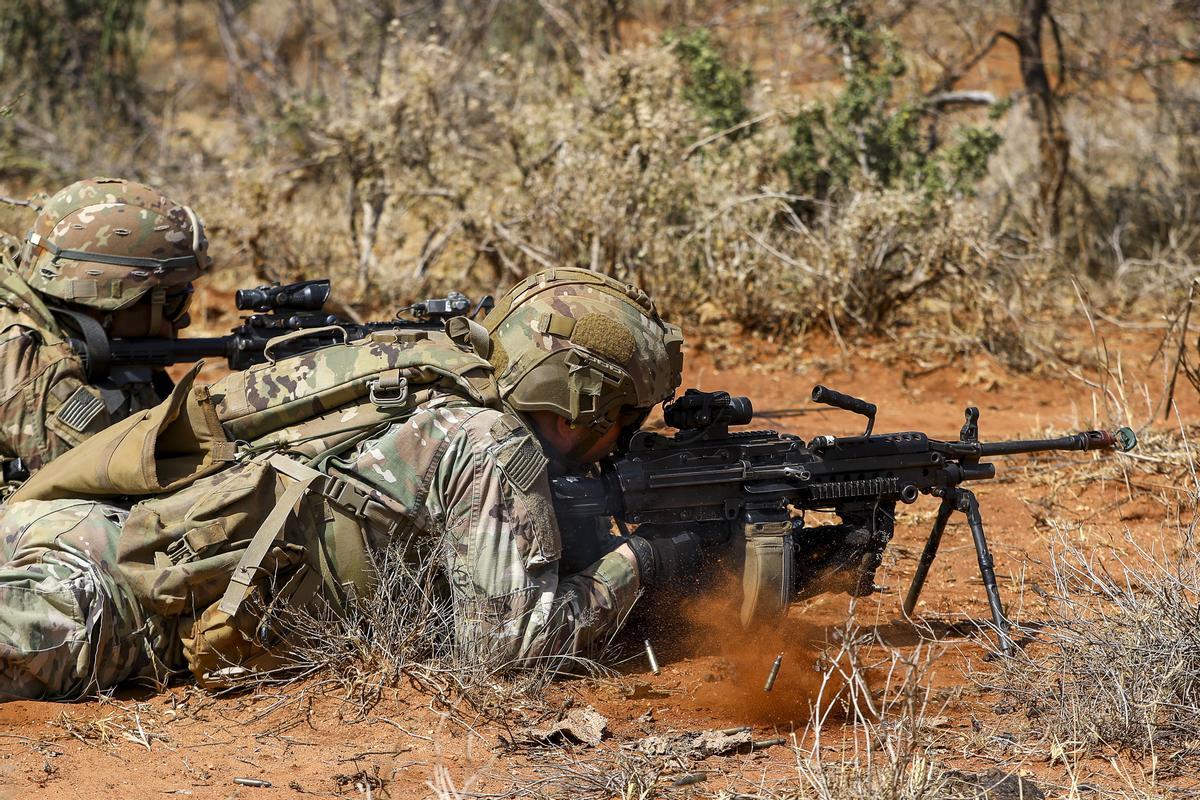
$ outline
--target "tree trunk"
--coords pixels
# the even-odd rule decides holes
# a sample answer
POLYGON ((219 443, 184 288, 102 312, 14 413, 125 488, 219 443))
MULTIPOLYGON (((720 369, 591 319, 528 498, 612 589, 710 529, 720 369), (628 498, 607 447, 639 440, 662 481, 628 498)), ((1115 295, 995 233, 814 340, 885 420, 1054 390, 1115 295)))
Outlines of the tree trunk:
POLYGON ((1048 17, 1049 0, 1022 0, 1018 32, 1016 38, 1021 76, 1029 101, 1031 114, 1038 127, 1038 142, 1040 166, 1037 218, 1042 228, 1042 236, 1054 236, 1059 232, 1061 220, 1061 200, 1068 169, 1070 142, 1059 113, 1056 96, 1047 74, 1041 41, 1043 23, 1048 17))

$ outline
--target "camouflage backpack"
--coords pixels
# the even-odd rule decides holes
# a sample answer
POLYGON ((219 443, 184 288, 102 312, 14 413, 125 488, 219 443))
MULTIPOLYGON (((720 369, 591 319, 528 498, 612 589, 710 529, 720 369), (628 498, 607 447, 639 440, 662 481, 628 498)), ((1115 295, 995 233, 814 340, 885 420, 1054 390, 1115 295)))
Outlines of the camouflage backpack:
POLYGON ((320 472, 323 462, 407 416, 436 391, 455 395, 475 405, 500 406, 490 364, 470 349, 424 332, 394 331, 256 366, 230 375, 210 386, 193 386, 195 367, 163 404, 110 427, 42 470, 20 489, 14 500, 72 497, 137 498, 124 525, 118 549, 118 567, 148 611, 179 622, 180 638, 190 667, 202 681, 217 682, 225 670, 270 664, 269 648, 254 612, 270 602, 302 603, 318 594, 335 607, 347 607, 370 586, 372 576, 362 520, 375 516, 389 534, 399 526, 373 499, 371 489, 320 472))

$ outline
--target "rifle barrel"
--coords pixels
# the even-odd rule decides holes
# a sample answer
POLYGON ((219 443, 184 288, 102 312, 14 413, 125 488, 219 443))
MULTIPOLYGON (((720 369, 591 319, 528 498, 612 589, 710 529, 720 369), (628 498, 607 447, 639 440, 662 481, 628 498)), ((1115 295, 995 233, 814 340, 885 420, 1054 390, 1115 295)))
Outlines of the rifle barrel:
POLYGON ((121 365, 167 366, 178 363, 195 361, 207 357, 228 358, 232 336, 171 339, 159 338, 116 339, 109 340, 112 364, 121 365))
POLYGON ((1087 431, 1076 434, 1049 439, 1021 440, 1001 442, 983 443, 979 445, 980 456, 983 457, 1052 451, 1074 451, 1105 450, 1120 446, 1117 436, 1107 431, 1087 431))

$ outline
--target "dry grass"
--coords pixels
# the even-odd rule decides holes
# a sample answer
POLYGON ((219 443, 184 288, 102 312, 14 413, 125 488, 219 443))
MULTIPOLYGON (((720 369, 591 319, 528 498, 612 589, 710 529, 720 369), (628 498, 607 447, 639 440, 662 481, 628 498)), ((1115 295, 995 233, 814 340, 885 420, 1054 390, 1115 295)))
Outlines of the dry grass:
POLYGON ((468 708, 474 717, 503 721, 544 708, 540 692, 554 678, 566 675, 600 675, 606 672, 600 663, 584 656, 552 653, 516 662, 511 660, 512 643, 500 633, 481 637, 478 629, 495 630, 484 620, 475 620, 452 599, 444 575, 444 555, 417 542, 399 542, 369 554, 378 576, 369 595, 362 598, 348 610, 339 610, 318 599, 302 606, 276 606, 262 616, 283 662, 273 670, 234 674, 230 688, 238 692, 270 693, 283 706, 303 705, 302 695, 339 694, 352 707, 355 718, 362 719, 392 688, 409 684, 420 690, 432 706, 455 715, 468 708))
POLYGON ((1029 599, 1024 610, 1026 626, 1036 619, 1036 637, 1028 650, 1002 662, 993 687, 1006 707, 1022 712, 1061 749, 1079 755, 1098 752, 1125 751, 1153 760, 1159 775, 1190 773, 1200 752, 1200 621, 1195 613, 1200 596, 1200 563, 1194 546, 1194 519, 1180 530, 1179 553, 1166 553, 1127 537, 1128 557, 1113 550, 1088 551, 1060 536, 1049 557, 1047 584, 1034 584, 1038 600, 1029 599))
MULTIPOLYGON (((60 122, 35 117, 25 101, 0 126, 9 133, 35 128, 40 138, 0 137, 0 174, 24 189, 42 189, 83 172, 125 171, 166 185, 201 209, 212 231, 213 251, 228 273, 221 283, 331 275, 341 297, 368 315, 448 287, 489 292, 545 265, 582 265, 638 281, 651 290, 669 314, 718 335, 748 331, 791 338, 822 329, 846 340, 882 334, 927 357, 988 352, 1010 367, 1026 369, 1064 356, 1056 327, 1075 302, 1071 280, 1083 281, 1105 310, 1142 317, 1170 311, 1195 275, 1200 238, 1195 137, 1185 112, 1198 91, 1191 71, 1167 68, 1172 38, 1158 35, 1176 12, 1163 0, 1125 4, 1125 25, 1086 0, 1055 2, 1068 50, 1066 120, 1079 152, 1067 191, 1068 222, 1058 240, 1040 241, 1027 207, 1038 172, 1028 115, 1020 102, 990 123, 981 113, 935 114, 929 120, 928 141, 952 141, 959 121, 995 126, 1006 140, 975 196, 959 194, 933 200, 900 186, 880 187, 867 178, 829 197, 800 197, 783 165, 792 143, 790 121, 802 105, 834 95, 837 61, 812 58, 828 49, 804 7, 754 10, 716 1, 666 11, 647 4, 517 0, 500 4, 274 0, 270 3, 149 4, 150 45, 143 53, 135 148, 118 119, 60 122), (743 96, 745 123, 717 131, 696 100, 678 52, 658 37, 665 27, 708 27, 733 67, 744 58, 758 67, 743 96), (4 169, 32 153, 38 166, 4 169)), ((893 105, 915 99, 1005 21, 979 4, 881 4, 913 72, 898 83, 893 105)), ((6 207, 0 226, 23 231, 28 215, 6 207)))

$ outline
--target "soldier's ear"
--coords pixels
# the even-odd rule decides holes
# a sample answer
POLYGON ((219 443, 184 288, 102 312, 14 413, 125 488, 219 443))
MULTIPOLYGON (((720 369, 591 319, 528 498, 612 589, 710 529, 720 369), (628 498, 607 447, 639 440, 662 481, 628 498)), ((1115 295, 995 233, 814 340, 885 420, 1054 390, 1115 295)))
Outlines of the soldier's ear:
POLYGON ((568 454, 580 443, 580 433, 578 429, 572 429, 571 424, 566 418, 549 411, 536 411, 527 415, 532 427, 547 450, 552 452, 555 456, 562 457, 568 454))

